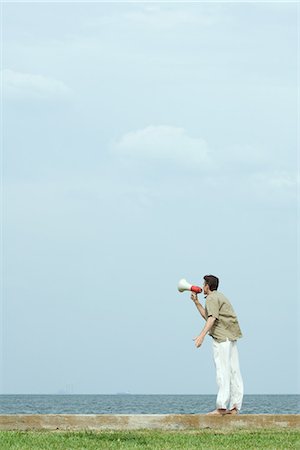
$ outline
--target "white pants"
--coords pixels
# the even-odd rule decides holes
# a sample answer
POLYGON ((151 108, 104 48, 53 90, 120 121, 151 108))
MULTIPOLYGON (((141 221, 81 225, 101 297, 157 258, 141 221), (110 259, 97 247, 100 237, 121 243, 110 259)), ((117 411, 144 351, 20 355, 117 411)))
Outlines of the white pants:
POLYGON ((217 384, 219 389, 217 397, 216 406, 218 408, 227 409, 229 404, 229 409, 237 408, 239 410, 241 409, 243 397, 243 382, 240 371, 237 346, 237 342, 228 340, 220 343, 213 339, 213 353, 216 370, 216 374, 217 384))

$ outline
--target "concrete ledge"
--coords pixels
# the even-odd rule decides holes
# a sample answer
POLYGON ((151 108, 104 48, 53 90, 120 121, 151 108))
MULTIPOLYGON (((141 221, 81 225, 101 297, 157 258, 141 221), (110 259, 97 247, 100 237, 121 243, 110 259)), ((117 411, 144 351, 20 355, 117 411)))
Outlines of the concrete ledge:
POLYGON ((261 428, 268 429, 300 429, 300 415, 259 415, 217 416, 181 414, 151 415, 144 414, 140 415, 83 415, 71 414, 69 415, 61 414, 17 415, 0 415, 0 430, 77 430, 126 430, 149 429, 172 430, 219 429, 235 430, 242 429, 257 429, 261 428))

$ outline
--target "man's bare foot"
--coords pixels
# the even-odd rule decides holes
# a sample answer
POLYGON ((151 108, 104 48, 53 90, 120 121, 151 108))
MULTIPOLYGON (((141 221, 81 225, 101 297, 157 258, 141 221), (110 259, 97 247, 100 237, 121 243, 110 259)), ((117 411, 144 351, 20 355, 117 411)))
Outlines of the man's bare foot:
POLYGON ((211 412, 207 413, 207 415, 224 415, 228 412, 226 411, 228 410, 224 409, 218 408, 220 409, 217 409, 211 412))
POLYGON ((231 408, 233 409, 227 411, 227 414, 234 415, 235 415, 239 414, 239 410, 238 409, 234 407, 235 408, 231 408))

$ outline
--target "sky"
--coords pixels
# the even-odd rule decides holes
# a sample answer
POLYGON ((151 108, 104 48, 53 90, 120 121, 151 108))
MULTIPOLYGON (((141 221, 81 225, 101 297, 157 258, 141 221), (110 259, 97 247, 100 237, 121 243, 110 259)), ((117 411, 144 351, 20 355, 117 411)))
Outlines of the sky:
POLYGON ((111 394, 121 392, 140 394, 215 394, 216 386, 211 337, 207 336, 201 349, 196 349, 193 341, 205 324, 187 293, 177 292, 180 277, 200 286, 206 273, 220 277, 219 290, 229 298, 238 316, 243 335, 238 344, 246 394, 299 394, 299 277, 297 269, 297 194, 299 187, 297 151, 297 4, 293 3, 129 3, 6 3, 2 4, 2 197, 2 343, 1 394, 111 394))

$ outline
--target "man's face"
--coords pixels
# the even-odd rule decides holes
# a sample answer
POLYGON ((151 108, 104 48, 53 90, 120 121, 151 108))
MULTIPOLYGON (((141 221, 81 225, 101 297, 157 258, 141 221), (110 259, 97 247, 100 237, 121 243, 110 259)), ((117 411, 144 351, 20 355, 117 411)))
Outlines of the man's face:
POLYGON ((207 295, 209 290, 209 287, 207 283, 205 282, 207 281, 204 281, 203 286, 203 291, 205 295, 207 295))

